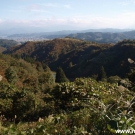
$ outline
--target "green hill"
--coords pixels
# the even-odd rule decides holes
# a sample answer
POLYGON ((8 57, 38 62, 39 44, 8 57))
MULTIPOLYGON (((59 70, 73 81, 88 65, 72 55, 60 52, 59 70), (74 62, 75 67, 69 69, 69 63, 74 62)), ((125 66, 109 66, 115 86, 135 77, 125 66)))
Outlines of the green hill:
MULTIPOLYGON (((68 69, 68 73, 69 71, 71 76, 73 75, 78 76, 78 75, 83 76, 88 76, 95 75, 99 73, 99 70, 101 66, 104 66, 106 72, 108 76, 117 75, 122 77, 126 77, 126 75, 129 71, 130 73, 130 65, 128 62, 128 58, 135 60, 135 52, 134 54, 135 48, 135 42, 133 41, 125 41, 127 40, 120 42, 113 46, 111 46, 107 49, 105 49, 96 54, 94 57, 90 57, 90 53, 89 52, 89 57, 85 57, 84 61, 79 63, 80 64, 76 65, 70 69, 68 69)), ((86 54, 85 51, 84 54, 86 54)))
POLYGON ((130 58, 134 60, 135 60, 135 52, 134 54, 135 48, 135 41, 125 40, 121 41, 114 45, 110 44, 100 44, 93 42, 75 39, 69 38, 65 38, 61 39, 56 39, 47 41, 27 42, 26 43, 22 45, 9 48, 8 50, 3 53, 11 54, 16 57, 27 59, 27 60, 31 58, 35 61, 39 61, 46 64, 54 71, 56 71, 57 67, 59 67, 59 66, 63 68, 68 78, 85 77, 96 75, 98 74, 101 67, 102 66, 104 66, 105 71, 108 77, 111 76, 117 75, 121 77, 126 77, 127 73, 131 72, 130 71, 130 65, 127 60, 130 58))
POLYGON ((0 40, 0 46, 5 48, 9 48, 9 47, 17 45, 18 43, 14 40, 1 39, 0 40))
MULTIPOLYGON (((10 56, 11 55, 6 55, 0 54, 0 75, 2 75, 4 80, 7 82, 11 78, 13 82, 12 75, 12 71, 15 76, 16 76, 15 81, 15 85, 21 88, 27 87, 27 86, 31 89, 37 87, 37 88, 41 88, 42 87, 42 83, 45 85, 44 88, 44 90, 46 86, 46 89, 49 85, 49 79, 48 81, 49 77, 54 81, 53 79, 52 73, 50 69, 47 67, 43 67, 41 63, 40 62, 36 62, 32 64, 27 62, 22 59, 16 59, 10 56), (45 82, 40 82, 43 75, 44 77, 44 81, 45 82), (8 72, 7 74, 6 76, 6 72, 8 72)), ((52 81, 52 86, 53 84, 54 82, 53 82, 52 81)))
MULTIPOLYGON (((135 129, 134 123, 135 119, 135 108, 134 101, 135 103, 134 84, 127 79, 122 79, 117 76, 108 77, 111 75, 117 75, 125 77, 126 73, 130 72, 130 67, 134 63, 128 63, 128 58, 135 59, 135 41, 125 40, 114 45, 110 44, 99 44, 75 39, 65 38, 63 39, 57 39, 48 41, 36 42, 28 42, 22 45, 9 48, 4 54, 0 54, 0 112, 1 116, 0 123, 0 133, 5 134, 18 134, 22 135, 37 134, 80 134, 113 135, 117 129, 123 129, 123 127, 127 127, 131 129, 135 129), (71 82, 67 80, 62 83, 55 83, 52 72, 46 64, 48 64, 54 70, 61 66, 66 73, 66 77, 76 79, 71 82), (102 77, 97 81, 87 76, 94 77, 100 72, 101 73, 99 77, 102 77), (110 83, 106 82, 108 79, 110 83), (26 59, 29 63, 25 61, 26 59), (104 72, 104 79, 103 77, 104 72), (81 77, 83 78, 76 78, 81 77)), ((64 75, 63 69, 62 71, 64 75)))
POLYGON ((80 39, 90 41, 101 43, 116 43, 125 39, 131 39, 131 40, 135 39, 135 31, 130 31, 126 32, 116 32, 118 33, 110 32, 88 32, 80 33, 72 34, 68 35, 68 37, 80 39))

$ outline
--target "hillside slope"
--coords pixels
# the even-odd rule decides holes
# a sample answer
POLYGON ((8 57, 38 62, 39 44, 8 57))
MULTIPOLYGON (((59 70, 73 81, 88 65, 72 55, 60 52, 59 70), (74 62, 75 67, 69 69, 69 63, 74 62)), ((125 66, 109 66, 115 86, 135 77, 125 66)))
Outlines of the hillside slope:
POLYGON ((34 89, 38 89, 42 90, 46 88, 50 85, 50 81, 52 86, 54 82, 54 78, 51 71, 48 67, 44 68, 43 68, 41 63, 39 62, 34 63, 32 64, 27 62, 22 59, 16 59, 10 56, 11 55, 6 55, 0 54, 0 74, 2 77, 4 82, 14 83, 17 87, 22 88, 34 89))
POLYGON ((70 75, 75 74, 73 75, 78 76, 78 73, 81 76, 87 76, 96 75, 98 74, 101 67, 102 66, 104 66, 106 72, 108 76, 111 76, 118 75, 122 77, 126 77, 126 74, 130 72, 130 68, 131 66, 128 62, 128 58, 135 60, 135 42, 133 41, 123 41, 115 45, 110 47, 111 48, 106 49, 99 53, 100 54, 94 55, 96 56, 92 58, 88 58, 82 63, 80 63, 74 67, 73 66, 70 70, 69 68, 70 75))
POLYGON ((66 38, 62 39, 56 39, 48 41, 38 42, 28 42, 20 46, 10 48, 4 53, 8 53, 14 55, 19 55, 23 58, 24 57, 29 56, 36 60, 46 64, 53 70, 56 71, 57 67, 61 66, 64 70, 67 76, 67 77, 71 78, 82 77, 86 77, 98 74, 101 67, 102 66, 104 66, 107 76, 118 75, 122 77, 126 77, 126 73, 130 72, 130 66, 127 60, 129 58, 135 60, 135 41, 125 40, 124 40, 120 42, 115 45, 109 44, 99 44, 82 40, 73 39, 69 38, 66 38))
POLYGON ((0 46, 5 48, 9 48, 9 47, 19 44, 14 40, 10 40, 4 39, 0 39, 0 46))
POLYGON ((0 53, 4 52, 6 49, 12 47, 10 46, 14 46, 18 44, 17 42, 13 40, 1 39, 0 40, 0 53))
POLYGON ((127 32, 120 32, 116 33, 106 32, 92 32, 80 33, 72 34, 68 35, 68 37, 80 39, 85 40, 92 41, 100 43, 118 43, 116 42, 121 41, 125 39, 131 39, 131 40, 135 39, 135 31, 129 31, 127 32))
POLYGON ((90 46, 95 46, 97 48, 101 48, 102 47, 98 45, 98 47, 96 43, 88 42, 81 40, 65 38, 63 39, 57 39, 46 41, 28 42, 25 43, 25 44, 18 46, 11 47, 11 48, 4 52, 5 53, 11 54, 18 55, 21 57, 28 56, 33 57, 35 60, 42 61, 49 65, 51 63, 61 58, 69 53, 75 53, 75 51, 77 51, 81 50, 86 49, 90 46))

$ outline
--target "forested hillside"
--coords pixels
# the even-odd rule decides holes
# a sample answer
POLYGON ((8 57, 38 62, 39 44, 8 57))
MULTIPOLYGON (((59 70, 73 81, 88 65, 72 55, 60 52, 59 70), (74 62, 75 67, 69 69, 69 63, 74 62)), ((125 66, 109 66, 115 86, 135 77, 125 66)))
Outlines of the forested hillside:
POLYGON ((1 39, 0 40, 0 46, 5 48, 9 48, 9 47, 17 45, 18 43, 14 40, 1 39))
POLYGON ((29 56, 39 61, 43 61, 47 64, 49 64, 57 60, 62 56, 74 50, 78 50, 80 49, 87 48, 87 47, 92 45, 96 45, 96 43, 88 42, 83 41, 75 39, 63 38, 65 39, 57 39, 46 41, 35 41, 27 42, 24 44, 20 46, 11 47, 6 51, 3 53, 13 54, 19 57, 25 57, 29 56))
POLYGON ((90 134, 101 135, 113 135, 117 129, 123 129, 124 126, 128 129, 135 129, 134 123, 135 119, 134 115, 135 107, 134 103, 135 101, 135 71, 134 69, 135 65, 133 60, 135 60, 135 41, 125 40, 114 45, 110 44, 99 44, 82 40, 67 38, 62 39, 56 39, 48 41, 27 42, 22 45, 12 47, 5 51, 4 54, 0 54, 0 124, 0 133, 3 135, 8 134, 33 135, 37 134, 41 135, 52 134, 65 134, 69 135, 73 134, 82 135, 90 134), (56 71, 56 75, 51 71, 50 68, 56 71))
POLYGON ((103 66, 107 74, 107 76, 112 76, 117 75, 122 77, 126 77, 128 72, 130 72, 131 68, 132 67, 128 61, 128 58, 135 60, 135 42, 133 41, 126 40, 121 42, 120 42, 113 46, 111 46, 107 49, 105 49, 96 54, 94 57, 90 57, 90 50, 89 53, 89 57, 85 57, 85 59, 81 64, 81 62, 70 69, 66 70, 71 73, 71 77, 73 73, 76 76, 80 75, 81 76, 89 76, 96 75, 98 74, 101 67, 102 66, 103 66))
POLYGON ((129 39, 131 40, 135 39, 135 31, 129 31, 127 32, 116 32, 118 33, 112 32, 113 33, 109 32, 88 32, 80 33, 72 34, 68 35, 68 37, 80 39, 90 41, 101 43, 116 43, 120 41, 125 39, 129 39))
POLYGON ((55 79, 50 69, 46 66, 42 67, 42 64, 38 62, 31 64, 21 59, 15 59, 8 55, 4 55, 0 54, 0 73, 1 77, 0 84, 0 111, 1 115, 3 115, 9 120, 15 116, 16 115, 18 115, 17 120, 32 119, 30 118, 34 119, 37 118, 39 114, 41 114, 43 110, 42 109, 47 105, 45 102, 44 97, 47 96, 45 92, 48 88, 52 87, 55 83, 55 79), (38 106, 41 110, 36 109, 38 106))
POLYGON ((52 70, 56 71, 59 66, 63 68, 66 74, 69 78, 96 76, 99 74, 101 66, 102 67, 103 66, 108 77, 117 75, 121 77, 126 77, 128 73, 130 73, 131 72, 130 65, 128 62, 128 58, 135 60, 135 42, 131 40, 124 40, 114 45, 110 44, 98 44, 94 42, 84 41, 85 40, 80 40, 69 38, 66 38, 62 39, 56 39, 48 41, 26 42, 26 43, 22 45, 9 48, 8 50, 3 53, 11 54, 15 57, 24 59, 31 62, 35 61, 39 61, 48 65, 52 70))
POLYGON ((46 64, 42 65, 40 62, 36 62, 32 64, 27 62, 22 59, 16 59, 10 56, 11 55, 6 55, 0 54, 0 73, 3 77, 3 78, 7 83, 10 79, 11 83, 13 81, 15 85, 21 88, 25 88, 23 87, 28 86, 28 88, 37 88, 37 89, 42 86, 42 83, 39 83, 41 78, 47 80, 44 80, 44 85, 47 84, 46 86, 50 84, 47 83, 51 82, 53 86, 54 81, 54 77, 52 75, 51 71, 48 66, 44 65, 46 64), (51 79, 53 80, 49 80, 50 79, 51 79), (48 78, 45 78, 46 77, 48 78))
POLYGON ((0 40, 0 53, 4 52, 6 49, 12 47, 10 46, 14 46, 18 44, 17 42, 13 40, 1 39, 0 40))

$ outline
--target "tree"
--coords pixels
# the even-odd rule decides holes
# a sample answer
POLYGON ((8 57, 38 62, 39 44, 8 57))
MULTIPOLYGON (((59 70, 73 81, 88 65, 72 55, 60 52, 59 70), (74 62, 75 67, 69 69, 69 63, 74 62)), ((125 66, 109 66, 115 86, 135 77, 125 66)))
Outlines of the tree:
POLYGON ((8 67, 10 68, 7 68, 5 72, 5 76, 7 80, 9 83, 13 83, 14 84, 16 82, 17 78, 17 74, 15 70, 14 71, 13 67, 8 67))
POLYGON ((121 79, 119 76, 110 76, 107 80, 107 82, 112 83, 119 83, 121 79))
POLYGON ((49 86, 49 87, 54 85, 55 83, 55 79, 51 71, 49 71, 51 70, 44 72, 40 74, 38 78, 39 84, 42 89, 45 89, 45 87, 49 86))
POLYGON ((106 73, 103 66, 101 66, 98 76, 97 80, 100 81, 106 81, 107 79, 106 73))
POLYGON ((56 72, 56 82, 60 83, 63 82, 68 82, 69 81, 64 72, 62 68, 60 67, 59 67, 56 72))
POLYGON ((44 71, 43 67, 41 63, 37 61, 35 64, 36 64, 36 69, 41 72, 45 72, 44 71))
POLYGON ((50 70, 50 68, 43 62, 42 61, 42 66, 45 72, 51 71, 50 70))

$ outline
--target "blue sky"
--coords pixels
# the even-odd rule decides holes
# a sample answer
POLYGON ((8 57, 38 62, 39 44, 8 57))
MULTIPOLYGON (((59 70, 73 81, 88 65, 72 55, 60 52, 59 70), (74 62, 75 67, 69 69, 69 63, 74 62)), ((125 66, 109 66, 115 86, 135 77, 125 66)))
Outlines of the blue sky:
POLYGON ((129 28, 131 29, 135 29, 135 0, 0 0, 0 30, 9 29, 19 29, 23 28, 28 29, 30 28, 34 30, 48 31, 69 30, 84 30, 88 29, 111 28, 116 28, 125 29, 129 28))

